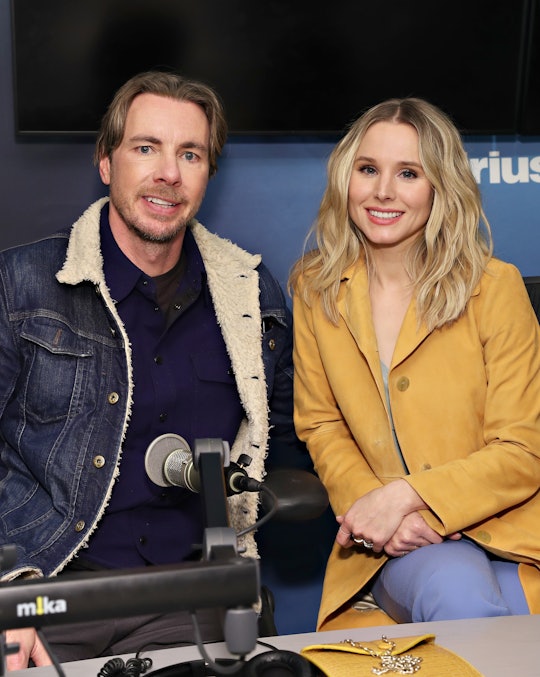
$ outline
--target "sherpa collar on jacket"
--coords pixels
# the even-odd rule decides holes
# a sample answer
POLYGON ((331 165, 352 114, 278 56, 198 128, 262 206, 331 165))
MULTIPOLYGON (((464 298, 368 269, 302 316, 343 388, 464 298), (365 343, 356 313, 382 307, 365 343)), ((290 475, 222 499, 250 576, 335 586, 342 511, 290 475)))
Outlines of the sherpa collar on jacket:
MULTIPOLYGON (((259 299, 258 268, 262 256, 248 253, 230 241, 210 232, 194 218, 190 226, 205 265, 209 287, 216 313, 231 360, 241 401, 246 413, 247 423, 242 425, 231 451, 233 460, 243 453, 251 457, 250 476, 262 481, 269 432, 267 394, 261 340, 262 323, 259 299)), ((96 285, 124 335, 131 379, 131 361, 128 337, 117 313, 103 275, 103 261, 100 244, 100 211, 110 198, 102 198, 91 205, 72 227, 65 260, 56 277, 60 283, 75 285, 87 280, 96 285)), ((231 519, 236 529, 244 529, 256 520, 258 500, 256 494, 244 494, 231 497, 231 519)), ((250 535, 245 543, 248 557, 256 554, 254 540, 250 535)))

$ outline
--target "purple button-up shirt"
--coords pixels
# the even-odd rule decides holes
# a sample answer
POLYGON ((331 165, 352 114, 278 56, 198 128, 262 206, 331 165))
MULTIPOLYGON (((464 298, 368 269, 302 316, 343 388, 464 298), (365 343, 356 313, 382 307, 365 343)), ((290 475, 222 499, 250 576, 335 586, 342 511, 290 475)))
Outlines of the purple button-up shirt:
POLYGON ((193 555, 193 544, 202 544, 203 524, 200 496, 182 488, 159 488, 148 479, 144 467, 144 456, 149 444, 163 433, 176 433, 185 438, 192 448, 196 438, 221 438, 232 444, 244 414, 239 398, 230 362, 207 285, 204 264, 191 232, 187 229, 183 246, 181 277, 166 315, 156 301, 156 281, 141 271, 124 255, 113 238, 108 221, 108 209, 104 208, 101 219, 101 237, 105 278, 131 342, 133 356, 134 402, 128 430, 124 443, 119 478, 114 488, 110 503, 81 557, 99 566, 114 568, 178 562, 193 555))

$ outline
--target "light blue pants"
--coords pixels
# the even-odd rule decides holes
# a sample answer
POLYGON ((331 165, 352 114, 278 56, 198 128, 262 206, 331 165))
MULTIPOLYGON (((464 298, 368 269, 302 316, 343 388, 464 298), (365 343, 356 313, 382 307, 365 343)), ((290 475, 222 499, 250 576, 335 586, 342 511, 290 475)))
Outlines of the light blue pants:
POLYGON ((518 564, 495 558, 471 541, 464 538, 457 541, 447 540, 441 543, 422 547, 409 553, 403 557, 389 560, 377 576, 372 588, 373 595, 378 605, 395 620, 401 623, 511 615, 524 615, 530 613, 518 575, 518 564))

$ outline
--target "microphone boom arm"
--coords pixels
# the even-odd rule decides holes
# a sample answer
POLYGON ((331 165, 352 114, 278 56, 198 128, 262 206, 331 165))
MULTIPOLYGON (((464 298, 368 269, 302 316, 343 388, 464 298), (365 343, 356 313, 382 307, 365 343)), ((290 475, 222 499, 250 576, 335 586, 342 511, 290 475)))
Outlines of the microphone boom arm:
POLYGON ((202 499, 204 523, 207 528, 221 527, 228 528, 229 524, 227 505, 227 498, 223 468, 229 465, 229 446, 220 439, 204 438, 195 440, 193 455, 195 467, 199 472, 201 480, 200 494, 202 499))
MULTIPOLYGON (((257 639, 257 615, 254 609, 260 598, 260 574, 257 560, 237 556, 237 535, 229 525, 223 465, 229 465, 229 445, 220 439, 203 438, 195 441, 194 459, 199 467, 205 524, 205 543, 202 561, 171 565, 74 574, 64 577, 21 579, 0 583, 0 631, 19 628, 107 619, 151 613, 164 613, 181 610, 193 612, 200 608, 225 608, 224 639, 231 654, 246 655, 254 649, 257 639)), ((15 648, 3 644, 0 648, 0 677, 4 674, 3 656, 15 648)))
POLYGON ((149 613, 166 613, 180 610, 193 611, 200 608, 248 606, 257 603, 259 596, 259 573, 257 560, 238 558, 208 562, 194 562, 129 569, 73 574, 69 576, 44 579, 29 579, 0 583, 0 630, 125 617, 149 613))

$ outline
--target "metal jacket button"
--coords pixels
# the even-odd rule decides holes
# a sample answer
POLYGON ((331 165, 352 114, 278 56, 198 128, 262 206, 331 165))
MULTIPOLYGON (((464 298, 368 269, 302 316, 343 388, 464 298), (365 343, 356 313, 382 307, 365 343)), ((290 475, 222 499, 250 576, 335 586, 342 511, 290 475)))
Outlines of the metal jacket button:
POLYGON ((100 455, 98 455, 94 457, 93 461, 93 465, 97 468, 102 468, 105 464, 105 460, 104 456, 100 455))
POLYGON ((113 391, 114 392, 109 393, 108 398, 108 402, 113 405, 117 403, 119 403, 118 402, 120 398, 118 393, 113 391))
POLYGON ((75 526, 75 530, 78 532, 79 532, 83 531, 85 527, 85 523, 83 520, 79 520, 76 524, 75 526))

